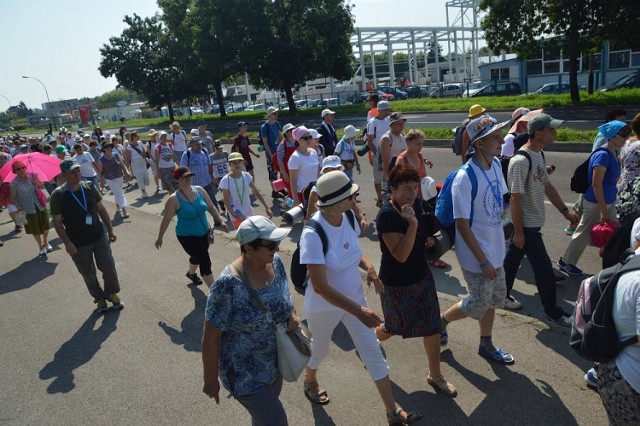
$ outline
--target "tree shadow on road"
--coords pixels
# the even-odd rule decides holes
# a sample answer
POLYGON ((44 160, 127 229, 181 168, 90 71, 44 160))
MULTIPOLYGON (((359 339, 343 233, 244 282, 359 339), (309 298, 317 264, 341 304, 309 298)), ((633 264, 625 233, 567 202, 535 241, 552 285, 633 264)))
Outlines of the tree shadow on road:
POLYGON ((42 368, 38 375, 41 380, 55 379, 47 388, 48 394, 67 393, 75 388, 74 377, 74 370, 89 362, 99 350, 101 346, 116 329, 120 311, 111 310, 103 315, 94 311, 75 334, 66 342, 60 348, 54 355, 54 359, 42 368), (94 329, 99 318, 103 318, 101 325, 96 329, 94 329))
POLYGON ((540 379, 533 379, 513 370, 508 366, 500 365, 479 358, 478 362, 488 363, 498 379, 491 379, 468 369, 457 361, 450 350, 446 350, 441 355, 442 362, 447 363, 481 392, 486 396, 473 412, 467 415, 460 410, 452 416, 452 412, 441 405, 433 405, 434 409, 430 421, 435 424, 439 423, 458 424, 504 424, 507 420, 509 424, 520 425, 533 425, 550 424, 577 425, 576 419, 562 401, 555 389, 548 383, 540 379))
POLYGON ((194 309, 183 319, 179 330, 160 320, 158 324, 175 345, 183 346, 185 350, 195 352, 201 352, 202 331, 207 297, 200 288, 199 286, 189 285, 189 289, 194 300, 194 309))
POLYGON ((23 263, 14 269, 5 273, 0 276, 0 295, 29 288, 42 281, 48 277, 54 274, 58 264, 48 262, 46 257, 42 256, 38 256, 23 263))

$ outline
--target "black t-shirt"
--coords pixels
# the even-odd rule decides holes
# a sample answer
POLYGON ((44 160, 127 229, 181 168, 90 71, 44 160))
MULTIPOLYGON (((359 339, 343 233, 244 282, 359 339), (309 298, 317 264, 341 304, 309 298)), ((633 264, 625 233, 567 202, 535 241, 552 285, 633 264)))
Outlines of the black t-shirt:
MULTIPOLYGON (((387 201, 380 210, 376 219, 376 225, 378 233, 382 255, 379 276, 385 286, 396 287, 408 286, 416 283, 422 280, 427 274, 431 274, 426 261, 424 253, 425 240, 429 237, 423 233, 419 224, 412 250, 407 260, 403 263, 398 262, 393 256, 382 239, 382 234, 387 233, 398 233, 405 234, 408 228, 407 224, 398 211, 387 201)), ((418 208, 419 204, 417 202, 414 208, 418 208)), ((417 212, 416 217, 421 217, 417 212)))
POLYGON ((101 201, 102 197, 94 185, 86 182, 81 182, 81 188, 74 192, 75 198, 66 184, 59 187, 52 193, 50 200, 51 215, 62 215, 63 223, 67 234, 72 243, 77 247, 85 246, 98 240, 104 236, 104 229, 97 213, 96 203, 101 201), (91 215, 91 225, 87 224, 87 212, 91 215), (83 192, 86 199, 87 210, 82 207, 84 203, 83 192))

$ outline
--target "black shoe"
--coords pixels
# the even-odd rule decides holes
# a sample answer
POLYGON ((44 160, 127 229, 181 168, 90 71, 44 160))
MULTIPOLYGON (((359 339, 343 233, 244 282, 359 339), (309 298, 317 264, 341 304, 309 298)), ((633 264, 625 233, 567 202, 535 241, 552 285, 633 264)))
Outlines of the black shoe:
POLYGON ((190 279, 194 285, 200 285, 203 283, 201 279, 198 277, 196 273, 190 274, 187 271, 186 276, 186 277, 190 279))
POLYGON ((220 210, 222 213, 226 213, 226 209, 223 201, 218 201, 218 203, 220 210))
POLYGON ((555 274, 554 279, 555 284, 559 284, 564 282, 566 279, 567 278, 563 275, 556 275, 555 274))
POLYGON ((274 198, 285 198, 285 196, 283 196, 280 192, 272 191, 271 197, 274 198))

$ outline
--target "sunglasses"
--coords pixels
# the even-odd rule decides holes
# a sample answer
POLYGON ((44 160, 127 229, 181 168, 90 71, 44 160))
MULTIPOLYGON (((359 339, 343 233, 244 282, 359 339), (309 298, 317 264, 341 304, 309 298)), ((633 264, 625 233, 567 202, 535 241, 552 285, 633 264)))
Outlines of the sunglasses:
POLYGON ((624 139, 627 139, 630 135, 631 133, 626 132, 622 133, 623 132, 616 134, 624 139))
POLYGON ((306 140, 310 140, 313 138, 310 136, 304 136, 299 139, 306 140))
POLYGON ((21 171, 19 170, 24 170, 27 168, 25 167, 17 167, 19 168, 14 168, 14 172, 21 171))
POLYGON ((280 241, 271 241, 266 244, 259 244, 259 248, 260 247, 266 248, 269 251, 274 251, 279 247, 280 241))

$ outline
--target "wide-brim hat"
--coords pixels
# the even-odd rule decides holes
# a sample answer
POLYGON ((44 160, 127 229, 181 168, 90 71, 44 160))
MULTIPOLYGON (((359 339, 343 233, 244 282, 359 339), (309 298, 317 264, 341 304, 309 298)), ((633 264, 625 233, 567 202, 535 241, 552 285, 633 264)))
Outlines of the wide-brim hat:
POLYGON ((230 162, 239 161, 243 161, 244 159, 241 153, 237 152, 232 152, 229 156, 227 161, 230 162))
POLYGON ((283 134, 289 131, 294 129, 296 127, 291 123, 287 123, 283 126, 282 131, 283 134))
POLYGON ((468 113, 468 117, 471 118, 479 114, 481 114, 485 112, 486 110, 487 109, 478 104, 475 104, 471 106, 468 113))
POLYGON ((341 160, 339 156, 334 155, 330 155, 330 156, 325 157, 322 162, 322 166, 320 171, 320 175, 325 173, 325 169, 329 168, 336 169, 341 171, 344 170, 344 166, 341 164, 341 160))
POLYGON ((498 131, 509 125, 510 121, 498 123, 496 119, 488 115, 484 115, 470 121, 466 128, 468 134, 470 139, 470 143, 473 144, 478 140, 496 131, 498 131))
POLYGON ((351 182, 348 176, 343 171, 332 171, 322 175, 318 180, 316 184, 318 199, 317 205, 320 207, 327 207, 333 205, 350 197, 358 192, 359 188, 357 184, 351 182))

